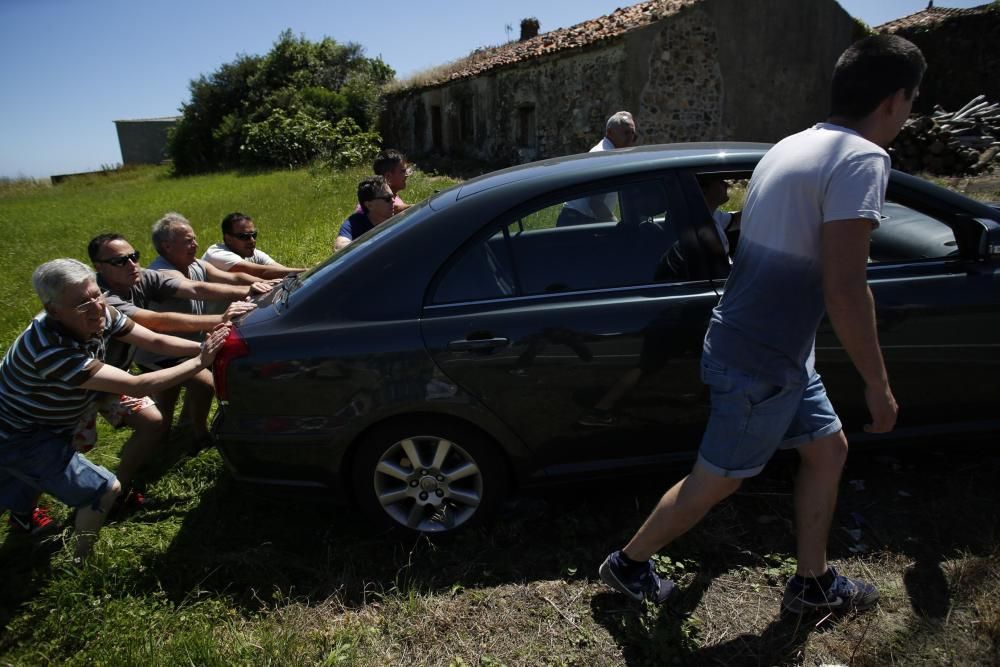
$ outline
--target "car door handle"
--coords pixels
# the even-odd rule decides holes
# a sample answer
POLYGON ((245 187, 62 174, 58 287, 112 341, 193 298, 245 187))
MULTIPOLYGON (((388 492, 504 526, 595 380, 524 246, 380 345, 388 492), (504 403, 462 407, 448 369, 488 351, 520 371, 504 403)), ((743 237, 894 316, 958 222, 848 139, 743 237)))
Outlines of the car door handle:
POLYGON ((509 345, 510 341, 508 338, 500 337, 499 338, 477 339, 468 339, 452 341, 448 344, 448 349, 454 351, 475 351, 492 350, 509 345))

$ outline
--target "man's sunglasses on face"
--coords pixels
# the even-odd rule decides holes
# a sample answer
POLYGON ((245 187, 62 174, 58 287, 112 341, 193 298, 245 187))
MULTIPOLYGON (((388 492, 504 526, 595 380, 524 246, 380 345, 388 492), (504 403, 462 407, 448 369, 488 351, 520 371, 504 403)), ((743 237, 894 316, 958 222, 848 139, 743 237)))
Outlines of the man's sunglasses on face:
POLYGON ((386 202, 389 203, 393 203, 394 201, 394 196, 392 195, 382 195, 378 196, 372 198, 374 199, 381 200, 386 202))
POLYGON ((240 240, 245 241, 252 239, 256 239, 258 235, 258 231, 254 231, 250 232, 232 233, 230 234, 240 240))
POLYGON ((132 253, 106 259, 93 260, 98 263, 105 263, 115 267, 122 267, 131 262, 135 264, 138 264, 140 257, 139 251, 135 251, 132 253))

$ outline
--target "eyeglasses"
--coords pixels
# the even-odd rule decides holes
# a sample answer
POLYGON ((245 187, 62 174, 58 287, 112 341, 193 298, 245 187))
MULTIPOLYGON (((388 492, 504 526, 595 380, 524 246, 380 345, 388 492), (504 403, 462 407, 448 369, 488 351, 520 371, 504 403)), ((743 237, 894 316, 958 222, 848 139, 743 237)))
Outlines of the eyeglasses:
POLYGON ((102 305, 105 299, 110 295, 111 291, 105 291, 96 297, 87 300, 71 308, 78 314, 86 314, 94 305, 102 305))
POLYGON ((105 263, 115 267, 123 267, 129 262, 136 264, 138 264, 140 256, 139 250, 131 253, 107 259, 101 259, 93 260, 97 263, 105 263))
POLYGON ((243 241, 246 241, 252 239, 256 239, 258 235, 258 231, 253 231, 251 232, 231 233, 229 234, 243 241))
POLYGON ((393 203, 394 201, 394 196, 392 195, 382 195, 378 196, 372 198, 374 199, 381 200, 386 202, 389 203, 393 203))

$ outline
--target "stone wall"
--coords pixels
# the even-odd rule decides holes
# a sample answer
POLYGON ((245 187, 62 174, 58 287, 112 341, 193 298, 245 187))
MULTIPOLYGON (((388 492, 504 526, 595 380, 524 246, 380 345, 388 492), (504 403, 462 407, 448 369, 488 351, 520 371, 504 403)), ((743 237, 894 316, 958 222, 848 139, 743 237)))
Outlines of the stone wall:
POLYGON ((624 108, 634 113, 642 143, 727 140, 775 141, 826 117, 830 76, 836 58, 858 35, 858 26, 834 0, 705 0, 686 6, 650 24, 583 48, 567 50, 488 71, 475 77, 413 91, 403 91, 389 96, 381 127, 386 142, 414 156, 435 154, 478 159, 498 164, 511 164, 589 150, 603 135, 606 118, 624 108))
POLYGON ((979 94, 985 94, 990 101, 1000 101, 1000 6, 985 7, 980 14, 955 16, 927 26, 917 26, 900 30, 895 33, 910 40, 921 49, 928 64, 928 68, 914 109, 927 114, 937 104, 950 111, 956 111, 979 94))

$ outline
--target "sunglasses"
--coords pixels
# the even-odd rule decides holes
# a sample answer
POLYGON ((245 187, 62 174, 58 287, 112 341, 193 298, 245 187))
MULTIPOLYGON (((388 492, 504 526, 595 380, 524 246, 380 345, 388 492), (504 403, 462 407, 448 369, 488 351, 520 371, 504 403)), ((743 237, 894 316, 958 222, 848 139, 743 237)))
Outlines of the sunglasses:
POLYGON ((250 232, 234 233, 229 234, 243 241, 246 241, 252 239, 256 239, 258 236, 258 231, 254 231, 250 232))
POLYGON ((87 300, 71 308, 79 314, 85 314, 95 305, 99 305, 103 304, 104 300, 110 295, 110 291, 105 291, 96 297, 87 300))
POLYGON ((393 203, 394 201, 394 196, 392 195, 381 195, 383 196, 377 196, 372 198, 374 199, 381 200, 386 202, 389 203, 393 203))
POLYGON ((103 259, 93 260, 97 263, 105 263, 115 267, 122 267, 131 262, 135 264, 138 264, 140 257, 139 251, 135 251, 132 253, 107 259, 103 259))

